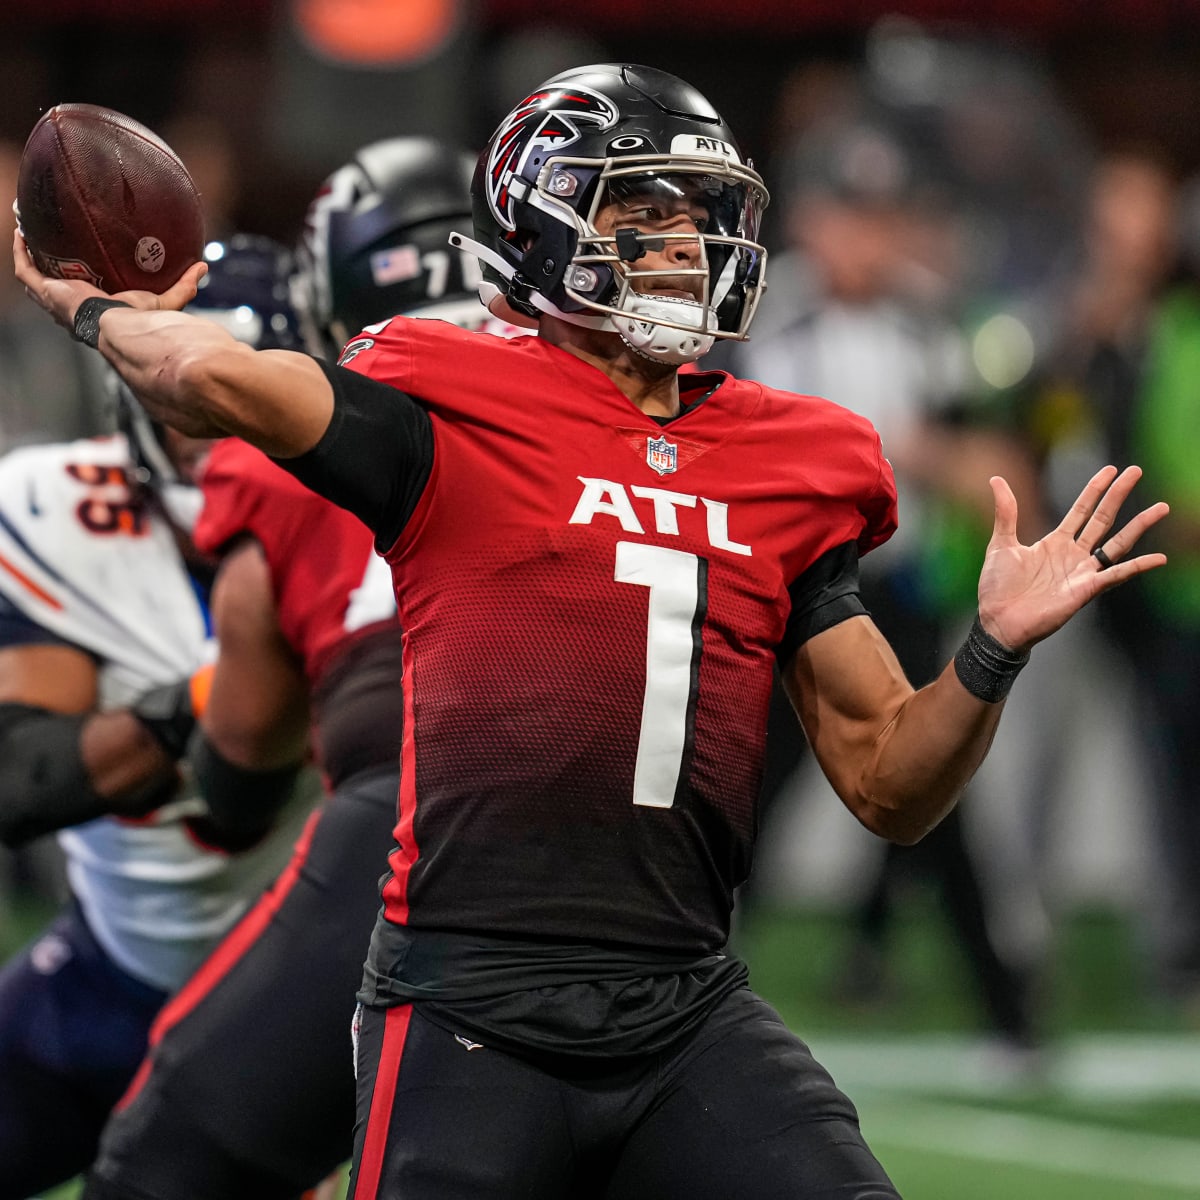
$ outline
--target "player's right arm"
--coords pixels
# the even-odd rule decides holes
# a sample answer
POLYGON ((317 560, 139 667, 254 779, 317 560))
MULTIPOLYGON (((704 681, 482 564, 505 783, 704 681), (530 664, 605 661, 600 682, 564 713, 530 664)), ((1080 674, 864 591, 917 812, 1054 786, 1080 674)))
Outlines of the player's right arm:
MULTIPOLYGON (((154 417, 193 437, 236 435, 272 456, 314 491, 356 514, 376 535, 380 549, 392 544, 429 475, 433 445, 427 415, 401 391, 342 368, 326 367, 302 352, 251 349, 209 319, 177 311, 192 299, 207 266, 199 262, 162 295, 133 290, 114 297, 133 306, 108 308, 100 316, 98 348, 154 417)), ((73 331, 78 307, 88 299, 109 297, 90 285, 76 280, 52 279, 38 272, 19 233, 14 235, 15 271, 30 297, 66 328, 73 331)))
MULTIPOLYGON (((270 454, 285 458, 301 455, 318 443, 333 413, 332 388, 316 361, 303 353, 287 351, 253 351, 209 319, 177 311, 193 299, 207 266, 198 262, 162 296, 136 290, 111 297, 129 306, 106 309, 100 319, 98 348, 155 418, 195 437, 238 435, 270 454)), ((74 332, 77 311, 85 300, 111 298, 86 282, 48 278, 36 268, 19 232, 14 235, 14 267, 29 296, 65 328, 74 332)))
POLYGON ((43 834, 109 814, 141 817, 168 797, 177 784, 176 755, 159 735, 166 731, 181 738, 189 722, 187 714, 176 713, 173 689, 157 689, 150 698, 155 715, 143 721, 133 707, 102 713, 96 711, 98 674, 95 662, 85 651, 64 642, 9 644, 0 647, 0 842, 15 847, 43 834), (155 720, 168 722, 155 731, 155 720))

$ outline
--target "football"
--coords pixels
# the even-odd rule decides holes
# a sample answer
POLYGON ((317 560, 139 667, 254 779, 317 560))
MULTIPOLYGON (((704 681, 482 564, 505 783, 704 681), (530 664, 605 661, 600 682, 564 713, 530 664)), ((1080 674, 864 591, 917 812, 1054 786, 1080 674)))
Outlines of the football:
POLYGON ((79 102, 53 106, 36 123, 25 144, 18 175, 17 214, 19 225, 36 266, 47 276, 83 280, 109 293, 135 289, 163 293, 203 254, 204 220, 201 198, 184 164, 165 142, 142 124, 114 110, 79 102))

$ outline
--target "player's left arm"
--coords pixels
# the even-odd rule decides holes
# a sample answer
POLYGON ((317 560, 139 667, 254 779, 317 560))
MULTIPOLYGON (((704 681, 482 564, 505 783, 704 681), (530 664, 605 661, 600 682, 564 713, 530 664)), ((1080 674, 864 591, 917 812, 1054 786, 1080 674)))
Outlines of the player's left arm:
POLYGON ((997 728, 1007 688, 1025 656, 1096 595, 1167 561, 1162 554, 1129 555, 1144 532, 1168 513, 1161 501, 1141 511, 1116 533, 1110 533, 1118 513, 1142 473, 1136 466, 1119 473, 1110 465, 1094 475, 1060 525, 1029 547, 1017 542, 1017 504, 1007 483, 997 476, 991 480, 996 520, 980 579, 978 629, 935 681, 915 691, 906 679, 893 651, 869 617, 855 616, 808 638, 783 667, 783 681, 823 769, 843 803, 871 830, 893 841, 915 842, 947 814, 985 756, 997 728))

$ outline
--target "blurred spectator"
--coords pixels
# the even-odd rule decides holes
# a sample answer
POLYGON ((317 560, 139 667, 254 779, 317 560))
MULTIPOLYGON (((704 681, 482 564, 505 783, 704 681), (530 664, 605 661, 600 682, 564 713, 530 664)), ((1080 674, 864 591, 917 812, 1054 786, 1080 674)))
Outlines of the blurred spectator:
POLYGON ((240 227, 236 217, 241 199, 241 184, 237 154, 230 132, 221 121, 198 112, 187 111, 178 114, 166 123, 161 135, 186 165, 204 205, 206 240, 211 241, 226 240, 240 227))
MULTIPOLYGON (((968 378, 965 349, 955 327, 917 298, 929 294, 908 244, 923 185, 913 153, 887 125, 849 104, 852 119, 827 116, 805 130, 780 165, 789 246, 770 263, 771 290, 763 301, 764 333, 735 351, 737 373, 795 392, 824 395, 872 419, 896 468, 901 526, 889 543, 861 564, 861 589, 866 604, 915 685, 927 683, 944 667, 944 616, 923 587, 925 501, 930 490, 942 488, 946 464, 958 461, 961 436, 942 427, 942 415, 962 394, 968 378)), ((960 811, 956 808, 916 847, 887 846, 858 916, 845 982, 853 1000, 877 997, 885 984, 886 948, 896 886, 913 873, 936 880, 945 913, 969 961, 990 1027, 1009 1042, 1024 1046, 1034 1038, 1025 977, 1000 952, 990 936, 985 901, 964 836, 960 811)), ((769 809, 801 751, 798 738, 771 738, 765 807, 769 809)), ((989 474, 972 474, 972 490, 989 474)))
POLYGON ((1200 390, 1200 196, 1195 181, 1181 194, 1168 166, 1151 150, 1116 152, 1099 165, 1092 182, 1088 269, 1082 274, 1060 370, 1075 380, 1098 432, 1100 452, 1106 461, 1129 460, 1143 465, 1148 485, 1172 505, 1171 528, 1156 536, 1157 548, 1168 552, 1172 563, 1163 580, 1137 580, 1126 596, 1112 598, 1101 609, 1106 629, 1125 650, 1138 688, 1132 718, 1147 742, 1149 774, 1146 786, 1158 868, 1150 904, 1152 954, 1165 994, 1194 1014, 1200 1012, 1200 761, 1194 722, 1200 707, 1200 390))
POLYGON ((868 38, 866 90, 924 153, 926 170, 954 200, 954 219, 940 231, 955 238, 954 282, 961 311, 1002 298, 1009 306, 1032 306, 1044 316, 1043 299, 1054 290, 1072 258, 1081 196, 1089 155, 1089 140, 1075 113, 1060 102, 1050 73, 1029 46, 994 36, 982 37, 967 27, 932 30, 902 17, 879 21, 868 38))
MULTIPOLYGON (((1039 328, 1039 349, 1028 370, 1006 395, 992 397, 1022 438, 1038 470, 1038 484, 1046 507, 1056 509, 1103 463, 1143 462, 1133 432, 1153 313, 1174 266, 1175 188, 1167 167, 1150 151, 1113 151, 1100 158, 1086 175, 1087 192, 1074 261, 1045 292, 1046 319, 1039 328)), ((1146 735, 1156 719, 1148 701, 1130 705, 1121 698, 1134 684, 1129 664, 1107 652, 1106 634, 1129 649, 1132 662, 1143 657, 1150 619, 1141 583, 1102 598, 1061 641, 1039 646, 1021 683, 1023 703, 1005 716, 991 754, 971 785, 977 801, 968 812, 968 832, 990 850, 982 864, 987 887, 1002 899, 997 933, 1012 953, 1031 963, 1047 961, 1054 930, 1054 892, 1063 849, 1053 838, 1079 745, 1100 739, 1132 781, 1144 770, 1146 735), (1105 684, 1098 689, 1085 664, 1102 662, 1105 684)), ((1149 832, 1144 825, 1148 794, 1121 795, 1122 819, 1143 847, 1149 832)), ((1136 879, 1122 878, 1106 893, 1111 902, 1143 903, 1136 879)), ((1084 794, 1082 819, 1091 825, 1103 819, 1109 796, 1084 794)), ((1138 849, 1128 849, 1129 862, 1144 867, 1138 849)), ((1119 789, 1123 779, 1109 778, 1103 785, 1119 789)))

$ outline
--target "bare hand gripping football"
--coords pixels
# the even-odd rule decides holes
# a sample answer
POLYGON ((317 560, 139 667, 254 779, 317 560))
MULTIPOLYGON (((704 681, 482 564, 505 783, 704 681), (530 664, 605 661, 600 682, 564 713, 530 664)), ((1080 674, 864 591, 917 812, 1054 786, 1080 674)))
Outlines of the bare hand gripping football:
POLYGON ((167 291, 202 254, 204 242, 203 202, 184 164, 163 140, 139 122, 113 110, 89 104, 58 104, 47 111, 35 125, 26 142, 19 171, 16 209, 19 225, 35 262, 47 277, 84 281, 109 294, 141 289, 158 294, 167 291))

